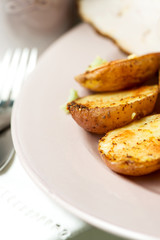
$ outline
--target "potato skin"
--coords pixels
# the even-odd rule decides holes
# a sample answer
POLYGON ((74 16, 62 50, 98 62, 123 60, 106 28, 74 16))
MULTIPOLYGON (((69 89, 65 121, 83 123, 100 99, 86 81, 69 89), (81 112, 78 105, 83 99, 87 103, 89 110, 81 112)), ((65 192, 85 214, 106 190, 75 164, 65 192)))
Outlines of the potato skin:
POLYGON ((125 159, 121 162, 119 164, 117 161, 116 165, 114 161, 114 163, 107 157, 99 151, 102 159, 109 168, 115 172, 116 172, 120 174, 131 176, 139 176, 146 175, 150 173, 154 172, 160 169, 160 158, 153 161, 154 162, 137 163, 126 158, 127 159, 123 158, 125 159))
POLYGON ((158 134, 160 123, 160 116, 159 114, 153 115, 140 120, 140 125, 137 121, 127 126, 108 133, 103 137, 99 140, 99 144, 98 148, 100 155, 102 159, 109 168, 114 171, 121 174, 133 176, 139 176, 148 174, 160 169, 160 134, 158 134))
MULTIPOLYGON (((158 86, 156 85, 154 86, 149 86, 152 92, 152 94, 148 96, 146 96, 142 99, 138 99, 131 103, 122 104, 124 103, 122 103, 116 106, 115 105, 114 101, 110 107, 101 107, 97 106, 93 107, 93 108, 84 104, 80 104, 75 101, 68 103, 68 109, 72 116, 75 121, 83 128, 87 131, 98 134, 104 134, 109 131, 123 126, 135 120, 147 115, 152 112, 155 105, 158 94, 158 86), (136 113, 137 114, 133 117, 132 113, 136 113)), ((149 87, 147 86, 139 88, 135 94, 139 94, 146 91, 144 90, 149 87)))
POLYGON ((90 71, 86 71, 86 72, 75 77, 75 80, 81 84, 82 86, 95 92, 114 91, 130 88, 138 85, 153 77, 158 71, 160 67, 160 53, 152 53, 145 55, 131 59, 128 59, 112 61, 108 63, 94 69, 90 71))

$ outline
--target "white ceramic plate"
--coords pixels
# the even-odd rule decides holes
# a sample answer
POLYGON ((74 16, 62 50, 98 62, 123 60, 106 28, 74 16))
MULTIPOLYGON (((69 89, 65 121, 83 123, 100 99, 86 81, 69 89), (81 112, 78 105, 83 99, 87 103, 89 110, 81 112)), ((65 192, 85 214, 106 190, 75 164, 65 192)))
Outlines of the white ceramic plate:
POLYGON ((109 60, 119 58, 124 56, 112 42, 100 36, 86 24, 81 24, 63 37, 46 51, 40 60, 35 70, 29 79, 25 84, 19 97, 15 105, 12 120, 12 131, 15 148, 18 155, 23 165, 34 180, 53 198, 57 200, 65 207, 84 220, 102 229, 118 235, 134 239, 160 239, 160 230, 159 226, 160 218, 160 176, 159 172, 143 177, 134 178, 124 177, 113 172, 106 167, 100 158, 97 149, 98 141, 99 137, 93 135, 86 132, 78 126, 70 116, 65 114, 60 108, 66 101, 71 88, 78 89, 80 97, 87 92, 74 81, 74 76, 82 72, 94 58, 98 55, 109 60))

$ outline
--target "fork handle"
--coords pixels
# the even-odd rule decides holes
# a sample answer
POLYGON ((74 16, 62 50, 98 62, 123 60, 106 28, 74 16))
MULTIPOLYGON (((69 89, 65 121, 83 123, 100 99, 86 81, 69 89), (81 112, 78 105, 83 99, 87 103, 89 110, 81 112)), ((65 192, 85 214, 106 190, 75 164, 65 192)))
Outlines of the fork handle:
POLYGON ((6 109, 8 110, 4 109, 0 109, 0 133, 4 130, 10 127, 11 113, 11 108, 6 109))

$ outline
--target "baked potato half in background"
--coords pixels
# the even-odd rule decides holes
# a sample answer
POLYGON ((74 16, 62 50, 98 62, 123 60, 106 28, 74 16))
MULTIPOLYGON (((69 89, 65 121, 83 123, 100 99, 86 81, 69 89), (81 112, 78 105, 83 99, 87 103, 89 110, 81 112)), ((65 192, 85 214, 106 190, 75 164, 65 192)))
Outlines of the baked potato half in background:
POLYGON ((132 123, 124 127, 110 132, 100 139, 99 144, 99 150, 101 157, 110 169, 116 172, 127 175, 136 176, 144 175, 160 169, 160 114, 150 116, 146 117, 132 123))
POLYGON ((86 72, 75 77, 75 80, 79 83, 84 87, 90 90, 95 92, 99 92, 114 91, 121 90, 137 86, 141 84, 154 76, 158 71, 160 67, 160 53, 151 53, 146 55, 136 57, 129 59, 127 59, 112 61, 108 63, 104 63, 99 66, 86 71, 86 72))
POLYGON ((135 89, 112 93, 103 93, 90 95, 76 100, 68 103, 67 107, 73 118, 81 127, 90 132, 98 134, 104 134, 109 131, 123 126, 131 122, 136 119, 143 117, 149 114, 153 111, 156 101, 158 94, 158 85, 151 86, 143 86, 135 89))

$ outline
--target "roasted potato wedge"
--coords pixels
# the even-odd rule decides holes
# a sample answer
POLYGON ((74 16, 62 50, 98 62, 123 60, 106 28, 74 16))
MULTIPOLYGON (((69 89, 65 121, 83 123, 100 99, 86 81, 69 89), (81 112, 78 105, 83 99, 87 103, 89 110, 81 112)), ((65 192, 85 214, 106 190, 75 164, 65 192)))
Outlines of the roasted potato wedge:
POLYGON ((109 131, 123 126, 131 122, 136 119, 138 119, 152 112, 158 95, 158 85, 151 86, 146 86, 140 87, 136 89, 128 90, 123 91, 114 93, 103 93, 90 95, 83 98, 80 98, 67 104, 67 107, 73 118, 81 127, 90 132, 98 134, 103 134, 109 131))
POLYGON ((160 114, 157 114, 143 118, 128 125, 122 128, 117 129, 108 133, 100 139, 99 144, 99 151, 102 158, 109 168, 116 172, 127 175, 136 176, 144 175, 160 169, 160 114))
POLYGON ((75 77, 75 80, 79 83, 84 87, 93 91, 98 92, 111 91, 115 91, 125 89, 136 86, 142 83, 151 78, 157 73, 159 68, 160 68, 160 53, 150 53, 152 54, 142 55, 144 56, 135 57, 131 59, 127 59, 112 61, 95 68, 93 70, 89 70, 84 73, 79 75, 75 77))

